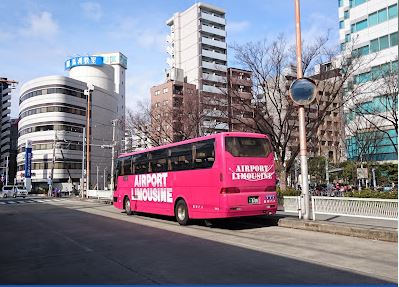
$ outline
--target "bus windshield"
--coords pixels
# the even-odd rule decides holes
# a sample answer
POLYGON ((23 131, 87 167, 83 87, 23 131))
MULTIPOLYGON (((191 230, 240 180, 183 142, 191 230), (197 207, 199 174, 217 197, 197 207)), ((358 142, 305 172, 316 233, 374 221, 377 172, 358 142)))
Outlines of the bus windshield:
POLYGON ((225 137, 225 150, 235 157, 268 157, 272 151, 272 147, 268 139, 264 138, 235 137, 225 137))

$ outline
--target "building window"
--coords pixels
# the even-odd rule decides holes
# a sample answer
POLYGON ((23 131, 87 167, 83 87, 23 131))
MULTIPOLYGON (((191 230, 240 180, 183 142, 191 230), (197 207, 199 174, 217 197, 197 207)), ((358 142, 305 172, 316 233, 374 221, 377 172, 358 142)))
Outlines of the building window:
POLYGON ((370 14, 368 18, 369 24, 370 27, 378 24, 378 13, 376 12, 371 14, 370 14))
POLYGON ((340 21, 339 24, 339 28, 342 29, 344 28, 344 21, 340 21))
POLYGON ((391 48, 393 46, 397 46, 398 44, 398 32, 393 32, 395 33, 390 34, 390 44, 391 48))
POLYGON ((168 88, 164 88, 163 91, 164 94, 168 92, 168 88))
POLYGON ((367 28, 368 27, 368 23, 367 19, 361 21, 357 23, 356 22, 356 26, 355 29, 357 31, 355 32, 360 31, 367 28))
POLYGON ((348 19, 349 17, 349 9, 348 11, 344 11, 344 19, 348 19))
POLYGON ((378 52, 379 50, 379 43, 378 39, 373 39, 375 40, 371 40, 370 43, 370 51, 373 52, 378 52))
POLYGON ((389 47, 389 40, 388 35, 384 36, 379 38, 380 46, 380 50, 381 50, 385 49, 389 47))
POLYGON ((387 20, 387 9, 385 8, 378 11, 378 23, 381 23, 387 20))
POLYGON ((390 19, 394 18, 398 16, 398 7, 396 3, 395 5, 389 6, 388 9, 388 18, 390 19))
POLYGON ((338 6, 341 7, 343 6, 343 0, 338 0, 338 6))
POLYGON ((346 34, 345 37, 345 42, 349 42, 351 37, 351 34, 346 34))

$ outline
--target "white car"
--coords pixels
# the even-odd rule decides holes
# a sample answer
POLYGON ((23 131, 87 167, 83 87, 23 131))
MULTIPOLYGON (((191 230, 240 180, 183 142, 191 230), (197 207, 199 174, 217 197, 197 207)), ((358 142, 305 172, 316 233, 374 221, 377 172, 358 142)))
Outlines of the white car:
POLYGON ((28 194, 27 190, 22 186, 14 186, 14 192, 13 197, 21 197, 25 198, 28 194))
POLYGON ((2 196, 3 198, 12 197, 21 197, 25 198, 28 194, 27 190, 22 187, 24 186, 3 186, 2 191, 2 196))

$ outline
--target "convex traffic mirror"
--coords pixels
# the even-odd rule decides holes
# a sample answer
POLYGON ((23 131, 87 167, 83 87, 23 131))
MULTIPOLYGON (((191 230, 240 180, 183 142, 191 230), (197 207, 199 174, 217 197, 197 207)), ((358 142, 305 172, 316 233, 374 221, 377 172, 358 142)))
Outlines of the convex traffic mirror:
POLYGON ((301 78, 296 80, 291 84, 290 89, 290 95, 292 99, 296 104, 301 105, 310 105, 314 100, 316 96, 316 85, 314 81, 308 78, 301 78))

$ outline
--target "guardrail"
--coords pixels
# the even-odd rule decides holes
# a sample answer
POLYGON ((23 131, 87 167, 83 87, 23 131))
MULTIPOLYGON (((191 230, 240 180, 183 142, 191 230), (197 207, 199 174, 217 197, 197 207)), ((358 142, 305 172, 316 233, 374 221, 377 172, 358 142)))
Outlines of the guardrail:
POLYGON ((312 205, 312 210, 313 220, 316 220, 316 214, 324 214, 342 216, 360 217, 364 218, 392 220, 398 220, 398 200, 390 199, 361 198, 353 198, 349 197, 345 198, 327 197, 314 196, 311 197, 312 205))
POLYGON ((87 189, 86 194, 88 198, 92 198, 103 199, 112 200, 113 195, 113 191, 109 190, 88 190, 87 189))
POLYGON ((299 212, 300 215, 300 206, 301 208, 300 198, 302 197, 298 196, 284 196, 283 198, 283 202, 284 212, 299 212))

